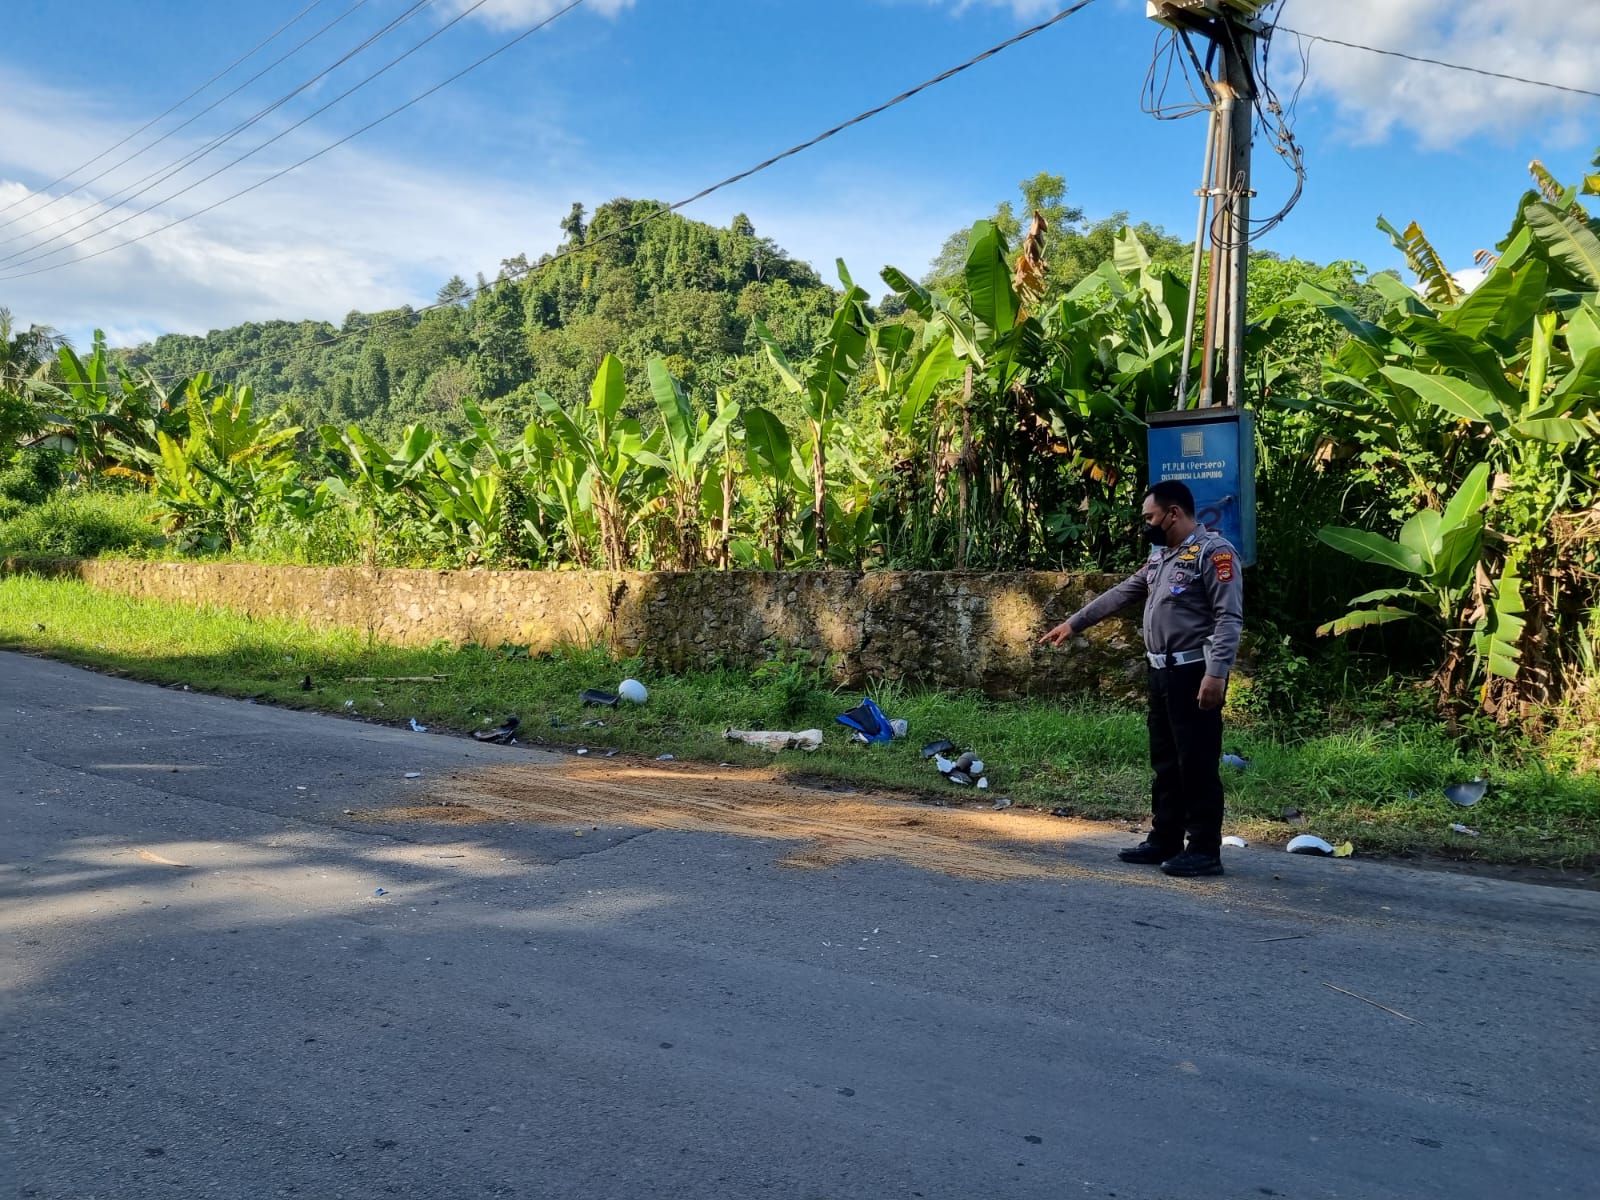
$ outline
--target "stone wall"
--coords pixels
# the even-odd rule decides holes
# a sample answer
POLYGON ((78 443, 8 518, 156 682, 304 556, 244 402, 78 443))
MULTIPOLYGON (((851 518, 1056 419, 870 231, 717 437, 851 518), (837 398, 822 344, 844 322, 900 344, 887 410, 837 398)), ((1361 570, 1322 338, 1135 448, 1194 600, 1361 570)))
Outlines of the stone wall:
POLYGON ((1108 621, 1059 652, 1037 645, 1040 634, 1117 580, 1113 576, 1048 573, 790 571, 670 572, 378 570, 97 559, 6 561, 5 570, 77 578, 98 589, 169 602, 218 606, 256 616, 291 617, 319 627, 353 627, 384 641, 422 645, 434 641, 526 644, 534 654, 566 644, 605 644, 668 669, 752 665, 763 659, 770 638, 807 651, 817 664, 830 664, 838 682, 852 684, 881 679, 979 689, 996 696, 1090 692, 1123 696, 1142 690, 1143 663, 1136 623, 1108 621))

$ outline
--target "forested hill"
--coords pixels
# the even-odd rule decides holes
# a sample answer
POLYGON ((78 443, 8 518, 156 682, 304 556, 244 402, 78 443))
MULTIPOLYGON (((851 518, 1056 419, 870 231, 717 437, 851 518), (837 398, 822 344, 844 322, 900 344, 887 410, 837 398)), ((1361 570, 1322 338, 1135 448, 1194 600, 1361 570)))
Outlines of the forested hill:
POLYGON ((505 260, 498 282, 479 279, 476 291, 457 276, 440 289, 440 308, 348 314, 341 328, 315 321, 248 323, 200 337, 171 334, 121 354, 127 363, 172 378, 207 369, 223 380, 253 385, 265 408, 286 407, 293 422, 306 427, 357 420, 383 434, 415 421, 446 431, 461 422, 460 400, 468 396, 499 410, 513 423, 536 408, 533 396, 542 389, 569 403, 585 395, 602 355, 615 352, 640 379, 648 356, 660 353, 693 390, 739 383, 748 374, 764 372, 752 323, 759 316, 788 347, 803 355, 826 324, 837 295, 808 264, 795 260, 740 215, 723 229, 668 213, 619 235, 602 237, 663 207, 656 202, 619 199, 603 204, 588 222, 579 204, 562 224, 564 239, 557 252, 531 264, 522 256, 505 260))

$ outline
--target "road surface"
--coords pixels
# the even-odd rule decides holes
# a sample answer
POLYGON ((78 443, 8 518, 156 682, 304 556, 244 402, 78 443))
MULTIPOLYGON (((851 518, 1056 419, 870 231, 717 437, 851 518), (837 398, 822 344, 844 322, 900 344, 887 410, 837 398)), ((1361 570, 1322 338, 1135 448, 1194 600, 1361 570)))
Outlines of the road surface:
POLYGON ((331 1198, 938 1198, 1595 1197, 1600 1176, 1600 895, 1257 849, 1231 852, 1226 879, 1183 883, 1112 860, 1126 834, 1019 813, 977 814, 788 790, 672 764, 601 764, 153 687, 0 653, 0 977, 7 1012, 0 1047, 7 1162, 18 1195, 56 1200, 331 1198), (743 793, 769 817, 746 822, 743 793))

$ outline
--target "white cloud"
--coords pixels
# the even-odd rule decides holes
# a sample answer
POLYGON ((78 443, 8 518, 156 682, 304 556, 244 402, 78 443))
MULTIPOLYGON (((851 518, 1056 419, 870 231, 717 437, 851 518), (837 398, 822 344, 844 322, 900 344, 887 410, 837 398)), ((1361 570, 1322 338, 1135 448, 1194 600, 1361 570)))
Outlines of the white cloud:
MULTIPOLYGON (((570 200, 563 180, 542 188, 420 162, 404 164, 348 145, 205 216, 91 260, 33 276, 4 279, 6 275, 71 261, 71 252, 27 266, 0 264, 0 303, 12 309, 18 322, 48 324, 81 336, 98 324, 120 344, 165 331, 201 333, 245 320, 318 318, 339 322, 348 311, 427 301, 450 274, 496 273, 501 258, 524 251, 533 256, 553 243, 570 200)), ((0 68, 0 124, 9 132, 0 150, 0 210, 29 193, 17 178, 48 179, 65 164, 81 162, 122 135, 120 121, 82 98, 0 68)), ((196 210, 307 154, 329 135, 324 131, 312 142, 308 126, 305 139, 285 138, 272 161, 245 164, 177 201, 78 248, 85 255, 196 210)), ((99 185, 0 232, 5 239, 105 196, 120 180, 137 178, 152 168, 139 159, 99 185)), ((180 185, 181 176, 112 217, 117 220, 180 185)), ((1 222, 39 209, 37 199, 0 213, 1 222)), ((175 158, 185 147, 168 142, 160 149, 175 158)), ((46 237, 77 223, 71 220, 43 231, 46 237)), ((1 258, 28 242, 0 246, 1 258)))
POLYGON ((949 7, 958 15, 975 8, 1001 8, 1010 10, 1017 18, 1025 19, 1054 14, 1065 6, 1066 0, 922 0, 926 4, 936 7, 949 7))
MULTIPOLYGON (((560 10, 570 0, 487 0, 472 13, 471 19, 481 21, 493 28, 506 30, 525 28, 560 10)), ((611 18, 634 5, 635 0, 589 0, 585 8, 611 18)), ((474 0, 448 0, 440 7, 449 15, 454 15, 472 7, 474 0)))
MULTIPOLYGON (((1600 3, 1565 0, 1341 0, 1336 4, 1289 0, 1282 23, 1305 33, 1591 90, 1600 90, 1600 3)), ((1318 42, 1308 48, 1311 69, 1307 92, 1331 98, 1357 137, 1380 142, 1399 129, 1412 131, 1426 148, 1447 147, 1484 133, 1507 137, 1536 132, 1545 144, 1568 144, 1593 131, 1596 100, 1318 42)), ((1279 91, 1283 93, 1295 58, 1293 36, 1280 32, 1275 49, 1279 91)))

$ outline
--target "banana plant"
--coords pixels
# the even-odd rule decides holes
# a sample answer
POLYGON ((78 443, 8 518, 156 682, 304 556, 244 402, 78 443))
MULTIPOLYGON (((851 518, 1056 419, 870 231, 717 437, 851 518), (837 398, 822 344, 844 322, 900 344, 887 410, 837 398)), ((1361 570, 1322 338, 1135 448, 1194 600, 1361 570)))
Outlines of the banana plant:
MULTIPOLYGON (((659 451, 642 449, 635 454, 637 461, 659 472, 667 490, 662 503, 667 512, 672 565, 681 571, 701 566, 705 550, 700 524, 708 473, 708 456, 720 447, 726 462, 731 427, 739 412, 739 406, 720 393, 716 418, 704 413, 697 417, 683 384, 673 376, 662 358, 654 355, 647 363, 648 380, 662 422, 659 451)), ((731 515, 731 492, 723 490, 718 498, 722 501, 724 529, 731 515)))
POLYGON ((735 541, 731 548, 733 557, 743 565, 778 571, 785 567, 789 519, 792 513, 795 494, 805 483, 798 452, 783 422, 765 408, 754 406, 744 411, 746 463, 759 488, 763 484, 770 513, 765 547, 745 541, 735 541))
POLYGON ((1416 618, 1429 622, 1443 638, 1447 649, 1438 680, 1446 694, 1454 689, 1454 672, 1470 652, 1481 672, 1516 677, 1523 610, 1515 561, 1502 570, 1498 582, 1490 584, 1482 562, 1490 467, 1481 463, 1469 473, 1442 512, 1426 507, 1403 523, 1397 541, 1369 531, 1345 527, 1325 527, 1317 533, 1321 541, 1353 558, 1398 570, 1411 578, 1405 584, 1374 590, 1354 598, 1352 611, 1317 628, 1318 636, 1342 635, 1355 630, 1416 618), (1481 602, 1485 591, 1493 594, 1497 605, 1490 611, 1481 602))
POLYGON ((494 470, 482 470, 473 463, 470 442, 449 446, 435 444, 423 482, 423 490, 434 519, 448 529, 451 542, 470 564, 496 559, 500 547, 502 520, 501 476, 494 470))
POLYGON ((827 448, 839 410, 862 369, 869 339, 870 321, 866 312, 867 293, 852 281, 842 259, 836 264, 845 292, 835 310, 827 333, 816 345, 809 360, 801 368, 792 364, 763 321, 756 320, 755 327, 771 362, 787 390, 801 398, 809 426, 815 542, 818 559, 826 561, 828 553, 827 522, 827 448))
POLYGON ((626 507, 629 476, 639 470, 641 452, 655 452, 661 437, 659 430, 647 437, 636 420, 621 415, 626 399, 624 371, 615 355, 606 354, 592 383, 590 403, 575 417, 567 413, 558 402, 544 392, 537 395, 541 411, 579 467, 574 499, 584 509, 593 513, 607 569, 617 571, 626 569, 632 560, 632 532, 637 515, 626 507))
POLYGON ((165 506, 169 531, 210 548, 239 546, 263 508, 274 503, 298 476, 292 442, 300 430, 294 427, 273 429, 274 419, 255 417, 252 388, 227 386, 208 405, 202 396, 203 379, 191 380, 185 408, 189 423, 188 435, 178 439, 158 429, 155 454, 140 447, 137 452, 152 468, 155 496, 165 506))
POLYGON ((85 361, 68 345, 57 350, 57 382, 39 383, 34 393, 48 404, 47 426, 73 437, 80 470, 127 476, 148 484, 153 480, 142 468, 159 458, 158 433, 179 437, 189 423, 184 411, 186 400, 198 395, 207 403, 215 393, 210 374, 205 373, 167 390, 147 371, 140 377, 109 359, 103 331, 95 330, 92 355, 85 361))
POLYGON ((415 530, 429 524, 429 513, 423 481, 436 440, 431 430, 419 425, 406 426, 394 451, 353 423, 343 430, 331 425, 320 426, 318 432, 324 446, 327 475, 317 489, 320 503, 344 507, 357 527, 364 526, 365 553, 368 566, 377 566, 379 543, 408 528, 415 530))

